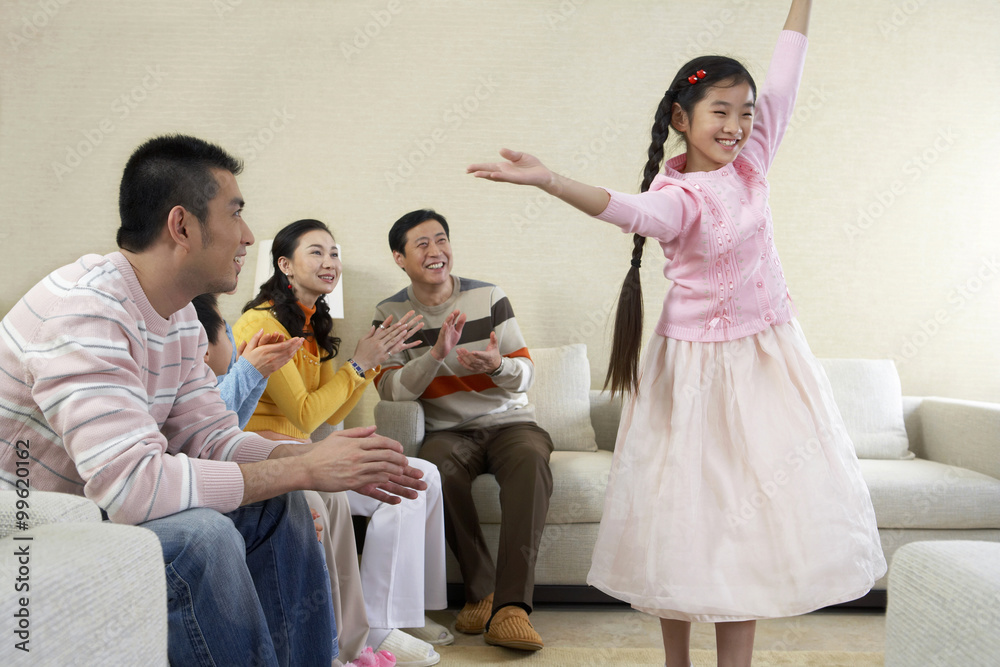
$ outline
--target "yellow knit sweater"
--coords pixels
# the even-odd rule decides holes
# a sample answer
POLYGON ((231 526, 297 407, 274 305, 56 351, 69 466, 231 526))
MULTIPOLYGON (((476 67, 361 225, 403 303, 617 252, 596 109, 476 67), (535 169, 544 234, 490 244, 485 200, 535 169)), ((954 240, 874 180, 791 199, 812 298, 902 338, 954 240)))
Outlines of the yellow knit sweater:
MULTIPOLYGON (((334 424, 341 422, 357 403, 365 390, 380 370, 380 366, 368 371, 363 381, 347 362, 335 371, 333 359, 321 363, 317 355, 309 351, 304 344, 289 362, 270 376, 265 391, 245 429, 247 431, 271 431, 300 439, 309 439, 310 434, 323 422, 334 424)), ((237 344, 252 338, 261 329, 266 333, 278 332, 289 338, 289 333, 268 310, 249 310, 242 315, 232 328, 237 344)))

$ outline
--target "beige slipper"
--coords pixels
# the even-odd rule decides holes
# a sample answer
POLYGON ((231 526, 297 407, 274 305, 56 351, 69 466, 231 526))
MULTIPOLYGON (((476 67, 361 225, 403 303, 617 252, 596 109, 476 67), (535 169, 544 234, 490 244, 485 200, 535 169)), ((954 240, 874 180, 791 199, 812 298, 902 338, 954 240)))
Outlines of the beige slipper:
POLYGON ((545 647, 542 639, 532 626, 525 610, 515 604, 500 608, 489 622, 489 627, 486 631, 485 640, 487 644, 528 651, 536 651, 545 647))
POLYGON ((455 629, 460 632, 468 634, 480 634, 484 632, 486 624, 492 611, 493 597, 492 593, 485 598, 477 602, 467 602, 463 608, 459 613, 456 620, 455 629))

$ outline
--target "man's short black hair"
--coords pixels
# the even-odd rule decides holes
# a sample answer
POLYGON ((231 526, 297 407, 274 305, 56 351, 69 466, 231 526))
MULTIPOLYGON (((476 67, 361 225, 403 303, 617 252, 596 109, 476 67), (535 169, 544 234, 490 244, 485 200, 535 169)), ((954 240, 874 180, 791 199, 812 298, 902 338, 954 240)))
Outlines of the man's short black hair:
POLYGON ((392 226, 388 234, 390 249, 396 251, 405 256, 405 246, 407 238, 407 232, 414 227, 431 219, 435 220, 441 224, 446 235, 450 239, 450 233, 448 224, 444 216, 431 209, 420 209, 406 214, 399 218, 392 226))
POLYGON ((243 169, 242 163, 217 145, 187 135, 169 135, 150 139, 135 150, 126 164, 120 185, 119 208, 121 223, 117 233, 117 243, 120 248, 133 252, 141 252, 151 247, 159 235, 172 208, 180 205, 197 217, 204 230, 207 222, 208 202, 216 196, 219 187, 211 169, 224 169, 237 176, 243 169))
POLYGON ((206 332, 208 339, 210 345, 216 345, 219 340, 219 335, 224 326, 224 321, 218 310, 216 294, 202 294, 191 300, 196 310, 198 318, 206 332))

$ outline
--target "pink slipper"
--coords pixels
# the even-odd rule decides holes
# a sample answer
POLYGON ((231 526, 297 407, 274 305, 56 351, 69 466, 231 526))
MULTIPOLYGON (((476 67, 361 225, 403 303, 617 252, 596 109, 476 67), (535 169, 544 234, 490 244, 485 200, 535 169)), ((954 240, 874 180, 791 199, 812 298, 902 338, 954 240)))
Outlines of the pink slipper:
POLYGON ((389 651, 385 650, 381 650, 377 653, 370 647, 366 647, 357 660, 347 663, 344 667, 395 667, 396 663, 396 657, 389 651))

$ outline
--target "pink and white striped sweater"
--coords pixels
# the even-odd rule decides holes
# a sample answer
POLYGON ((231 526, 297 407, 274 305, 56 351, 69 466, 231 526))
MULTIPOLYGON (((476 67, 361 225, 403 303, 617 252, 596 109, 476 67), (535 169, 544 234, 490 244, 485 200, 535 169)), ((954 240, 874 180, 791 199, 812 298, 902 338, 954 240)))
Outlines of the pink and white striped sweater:
POLYGON ((75 263, 56 270, 31 289, 0 322, 0 488, 15 487, 18 450, 29 452, 28 476, 31 488, 86 495, 104 509, 115 523, 137 524, 197 506, 228 512, 239 506, 243 495, 243 478, 237 464, 265 459, 276 444, 239 429, 236 414, 227 409, 217 389, 215 376, 203 361, 208 340, 190 304, 165 320, 152 308, 125 256, 117 252, 104 256, 86 255, 75 263))

